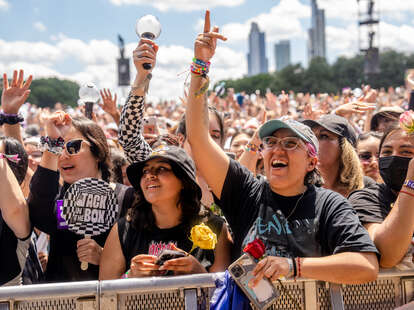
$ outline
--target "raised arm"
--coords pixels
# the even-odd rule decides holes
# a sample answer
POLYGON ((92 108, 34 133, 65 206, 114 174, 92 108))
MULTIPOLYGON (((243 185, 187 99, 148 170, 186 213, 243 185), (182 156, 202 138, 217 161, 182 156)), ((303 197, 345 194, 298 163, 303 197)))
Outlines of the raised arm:
MULTIPOLYGON (((399 194, 395 204, 391 211, 382 223, 371 223, 365 224, 370 236, 381 254, 380 267, 389 268, 393 267, 399 263, 406 253, 411 243, 413 232, 414 234, 414 190, 404 185, 399 194)), ((414 180, 414 159, 411 159, 408 170, 406 180, 414 180)))
POLYGON ((12 171, 7 163, 7 159, 0 159, 0 177, 2 181, 2 185, 0 187, 0 205, 1 215, 5 222, 18 238, 24 238, 28 236, 31 230, 28 207, 26 201, 18 183, 12 171))
MULTIPOLYGON (((19 70, 19 75, 16 70, 14 70, 13 77, 10 85, 9 85, 6 72, 3 75, 3 89, 1 101, 1 108, 5 114, 13 115, 18 114, 20 107, 23 105, 30 94, 29 88, 31 84, 32 80, 32 74, 24 83, 24 74, 23 70, 19 70)), ((23 146, 23 141, 21 136, 20 127, 20 123, 14 124, 4 124, 4 131, 6 136, 12 137, 18 140, 23 146)))
MULTIPOLYGON (((192 73, 191 78, 186 115, 186 123, 188 140, 191 146, 192 155, 198 169, 216 196, 220 198, 223 185, 229 165, 229 160, 227 156, 217 144, 212 139, 209 134, 209 115, 207 102, 205 92, 208 85, 208 77, 192 73)), ((197 60, 208 63, 215 53, 216 43, 217 39, 226 40, 226 38, 218 33, 218 27, 214 27, 210 32, 210 12, 206 11, 205 18, 204 33, 198 35, 194 47, 194 55, 197 60)))
POLYGON ((148 89, 151 76, 151 72, 155 65, 156 61, 156 54, 158 50, 158 46, 153 41, 146 39, 141 39, 138 46, 133 53, 134 64, 136 68, 137 72, 136 76, 126 103, 123 107, 119 127, 119 142, 123 148, 126 155, 129 161, 132 162, 140 161, 146 159, 152 150, 142 135, 141 130, 145 104, 145 95, 148 89), (152 68, 146 71, 143 67, 144 62, 152 64, 152 68))

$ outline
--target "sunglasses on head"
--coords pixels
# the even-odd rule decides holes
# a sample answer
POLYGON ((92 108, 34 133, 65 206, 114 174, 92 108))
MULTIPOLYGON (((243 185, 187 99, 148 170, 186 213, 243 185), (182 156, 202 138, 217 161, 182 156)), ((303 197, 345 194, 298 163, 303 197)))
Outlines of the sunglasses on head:
POLYGON ((64 146, 64 148, 66 151, 68 155, 74 155, 78 153, 79 153, 80 150, 83 142, 90 146, 90 144, 88 141, 80 139, 75 139, 73 140, 67 141, 64 146))

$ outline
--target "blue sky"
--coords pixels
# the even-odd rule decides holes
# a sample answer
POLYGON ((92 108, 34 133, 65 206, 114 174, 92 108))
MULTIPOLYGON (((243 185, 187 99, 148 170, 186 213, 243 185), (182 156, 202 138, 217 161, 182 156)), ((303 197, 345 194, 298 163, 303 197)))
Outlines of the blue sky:
MULTIPOLYGON (((272 70, 274 66, 273 44, 280 39, 291 39, 292 62, 301 62, 306 66, 306 32, 310 23, 310 0, 139 0, 0 0, 0 70, 10 74, 13 68, 22 68, 38 77, 53 76, 72 79, 81 83, 92 80, 100 87, 110 87, 116 90, 116 74, 115 59, 118 55, 117 40, 118 32, 124 37, 127 45, 126 54, 130 55, 138 41, 134 28, 137 18, 146 14, 156 15, 162 23, 162 33, 157 42, 160 46, 157 68, 153 71, 155 79, 152 83, 153 95, 157 97, 175 97, 181 94, 177 85, 183 83, 176 74, 186 69, 191 58, 193 41, 202 24, 203 15, 206 8, 211 10, 212 22, 220 26, 223 32, 230 39, 227 43, 221 44, 213 61, 212 74, 213 80, 243 76, 247 70, 246 56, 247 50, 247 37, 251 21, 257 21, 261 29, 267 32, 267 55, 272 70)), ((356 22, 357 0, 318 0, 319 6, 325 9, 328 53, 328 59, 331 63, 340 55, 351 56, 357 52, 357 31, 356 22)), ((414 52, 414 0, 380 0, 379 4, 381 9, 381 48, 390 47, 407 52, 414 52)))

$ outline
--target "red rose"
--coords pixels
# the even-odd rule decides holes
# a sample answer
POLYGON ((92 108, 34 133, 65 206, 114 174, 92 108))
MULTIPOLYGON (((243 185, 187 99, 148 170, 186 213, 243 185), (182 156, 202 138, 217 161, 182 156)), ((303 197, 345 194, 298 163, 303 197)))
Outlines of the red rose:
POLYGON ((255 239, 255 240, 247 244, 243 250, 243 252, 244 252, 248 253, 254 257, 254 258, 259 259, 264 255, 265 251, 265 246, 261 239, 255 239))

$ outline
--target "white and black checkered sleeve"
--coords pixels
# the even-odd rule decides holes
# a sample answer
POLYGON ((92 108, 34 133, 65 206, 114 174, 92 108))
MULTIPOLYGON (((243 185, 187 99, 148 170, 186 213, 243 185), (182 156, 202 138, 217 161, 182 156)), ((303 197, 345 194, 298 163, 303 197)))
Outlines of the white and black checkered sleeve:
POLYGON ((123 107, 121 115, 120 124, 118 133, 119 137, 119 141, 128 159, 131 163, 144 160, 148 157, 152 150, 141 134, 143 117, 144 112, 145 98, 144 96, 133 96, 129 94, 127 101, 123 107))

